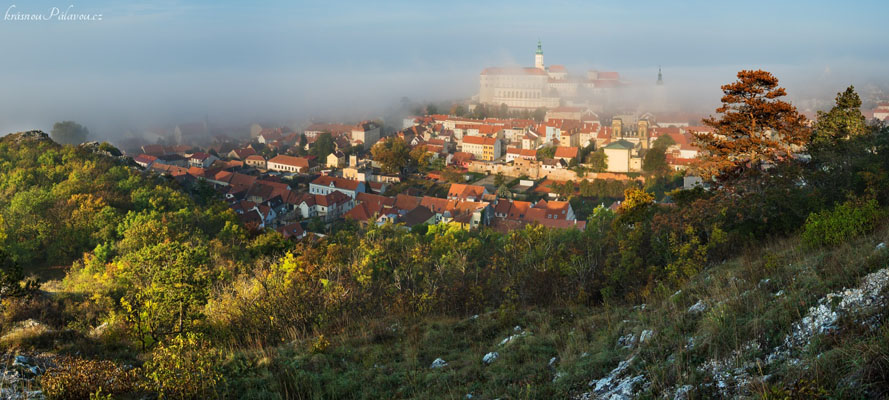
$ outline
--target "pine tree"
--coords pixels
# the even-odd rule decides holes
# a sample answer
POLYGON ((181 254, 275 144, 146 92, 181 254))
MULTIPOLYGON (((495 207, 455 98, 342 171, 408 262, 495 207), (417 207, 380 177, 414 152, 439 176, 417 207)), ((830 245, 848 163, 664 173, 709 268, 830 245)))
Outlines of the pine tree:
POLYGON ((786 90, 778 85, 778 79, 768 72, 761 70, 743 70, 738 73, 738 81, 722 86, 722 106, 715 110, 720 116, 703 119, 704 125, 714 128, 714 132, 695 132, 694 135, 703 151, 698 171, 705 179, 719 186, 730 187, 759 175, 763 169, 791 159, 809 143, 811 132, 806 119, 794 106, 780 98, 786 96, 786 90))

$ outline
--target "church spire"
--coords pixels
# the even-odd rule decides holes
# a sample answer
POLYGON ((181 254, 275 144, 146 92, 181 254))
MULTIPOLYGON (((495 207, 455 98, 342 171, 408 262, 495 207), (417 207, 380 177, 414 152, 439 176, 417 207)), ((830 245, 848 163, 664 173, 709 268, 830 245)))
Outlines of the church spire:
POLYGON ((542 46, 542 44, 540 40, 538 38, 537 51, 536 49, 536 54, 541 55, 543 55, 542 46))
POLYGON ((663 80, 662 75, 661 68, 659 65, 658 74, 657 85, 663 85, 663 80))

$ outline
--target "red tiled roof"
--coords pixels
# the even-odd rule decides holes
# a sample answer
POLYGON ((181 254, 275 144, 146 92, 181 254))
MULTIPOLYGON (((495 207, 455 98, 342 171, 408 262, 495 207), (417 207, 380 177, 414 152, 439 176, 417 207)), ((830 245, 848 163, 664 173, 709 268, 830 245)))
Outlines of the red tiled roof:
POLYGON ((576 147, 566 147, 560 146, 556 148, 554 155, 555 158, 577 158, 579 149, 576 147))
POLYGON ((297 237, 297 238, 301 236, 305 233, 303 229, 299 223, 292 223, 275 229, 280 233, 286 238, 297 237))
POLYGON ((232 150, 237 156, 238 158, 243 159, 247 157, 248 156, 257 154, 255 150, 252 148, 242 148, 240 149, 236 149, 232 150))
POLYGON ((482 186, 463 184, 455 184, 450 185, 447 197, 452 198, 466 199, 470 197, 480 200, 486 189, 482 186))
POLYGON ((147 154, 154 155, 162 155, 166 154, 166 150, 165 146, 157 144, 153 145, 146 145, 142 146, 142 151, 147 154))
POLYGON ((197 177, 204 177, 205 175, 205 170, 204 168, 196 167, 189 167, 187 171, 188 174, 197 177))
POLYGON ((395 198, 395 207, 400 210, 407 211, 411 210, 420 205, 421 199, 417 197, 403 194, 397 194, 395 198))
POLYGON ((492 146, 495 145, 497 139, 492 137, 470 136, 463 136, 463 143, 492 146))
POLYGON ((434 212, 439 213, 449 212, 454 215, 466 212, 472 212, 478 209, 483 208, 490 204, 486 202, 462 201, 458 200, 451 200, 426 196, 425 196, 420 200, 420 205, 428 208, 434 212))
POLYGON ((207 153, 201 152, 197 152, 193 154, 192 154, 190 158, 193 159, 200 160, 202 161, 207 159, 212 156, 211 155, 207 153))
POLYGON ((351 198, 341 192, 337 191, 332 191, 325 195, 315 195, 315 200, 317 204, 328 207, 331 205, 339 204, 343 204, 349 201, 351 198))
POLYGON ((330 187, 332 183, 334 187, 354 191, 358 189, 358 187, 361 182, 332 176, 323 175, 316 178, 311 184, 330 187))
POLYGON ((358 193, 356 196, 356 202, 360 204, 368 203, 377 205, 381 207, 384 206, 394 206, 397 200, 394 198, 378 195, 370 193, 358 193))
POLYGON ((536 150, 532 149, 523 149, 512 147, 507 149, 507 154, 515 154, 520 157, 531 158, 536 158, 536 150))
POLYGON ((134 161, 138 163, 145 163, 147 164, 153 162, 158 159, 157 158, 157 157, 152 155, 146 154, 140 154, 134 158, 134 161))
POLYGON ((305 157, 297 157, 286 155, 278 155, 267 161, 269 164, 276 163, 295 167, 302 168, 308 168, 310 165, 309 159, 305 157))

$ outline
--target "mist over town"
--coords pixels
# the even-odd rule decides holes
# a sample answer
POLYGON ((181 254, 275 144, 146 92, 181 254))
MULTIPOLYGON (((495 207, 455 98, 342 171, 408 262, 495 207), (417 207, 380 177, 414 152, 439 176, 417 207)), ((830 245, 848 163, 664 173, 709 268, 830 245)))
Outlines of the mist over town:
POLYGON ((0 5, 0 399, 607 399, 666 398, 856 399, 889 397, 889 112, 889 28, 881 2, 764 2, 647 1, 255 2, 165 0, 141 2, 31 0, 0 5))

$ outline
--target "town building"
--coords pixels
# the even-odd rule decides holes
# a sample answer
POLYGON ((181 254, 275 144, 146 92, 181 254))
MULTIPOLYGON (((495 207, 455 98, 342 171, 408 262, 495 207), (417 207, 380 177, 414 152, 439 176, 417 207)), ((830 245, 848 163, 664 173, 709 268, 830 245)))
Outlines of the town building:
POLYGON ((351 132, 351 140, 353 145, 362 145, 365 149, 369 149, 381 138, 381 128, 372 122, 368 121, 364 121, 354 126, 351 132))
POLYGON ((605 154, 607 158, 607 172, 618 172, 625 173, 641 171, 641 159, 638 155, 637 146, 626 140, 621 139, 613 142, 603 148, 605 154))
POLYGON ((499 139, 489 137, 475 136, 464 136, 462 143, 461 151, 472 154, 477 160, 493 161, 501 156, 501 143, 499 139))
POLYGON ((310 183, 309 189, 309 193, 315 195, 325 195, 334 191, 339 191, 353 199, 355 199, 358 193, 366 192, 365 182, 324 175, 320 176, 310 183))
POLYGON ((317 167, 313 161, 313 159, 308 157, 297 157, 285 155, 278 155, 267 161, 267 169, 274 171, 285 172, 308 173, 317 170, 317 167))
POLYGON ((325 194, 312 194, 304 195, 296 206, 303 218, 311 218, 318 217, 324 221, 330 221, 343 216, 354 207, 354 199, 339 191, 332 191, 325 194))
POLYGON ((263 156, 256 154, 245 157, 244 163, 249 166, 260 169, 267 169, 267 161, 263 156))
POLYGON ((345 154, 340 151, 336 151, 329 154, 326 159, 326 164, 328 168, 340 168, 345 166, 345 154))
POLYGON ((196 152, 191 155, 188 159, 188 165, 191 166, 204 168, 208 168, 214 161, 218 160, 218 157, 212 155, 204 152, 196 152))

